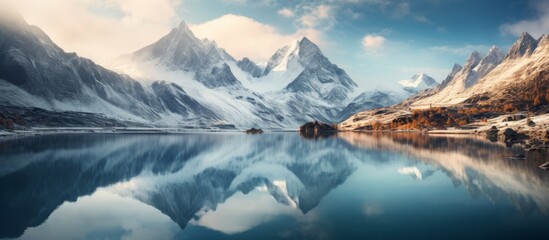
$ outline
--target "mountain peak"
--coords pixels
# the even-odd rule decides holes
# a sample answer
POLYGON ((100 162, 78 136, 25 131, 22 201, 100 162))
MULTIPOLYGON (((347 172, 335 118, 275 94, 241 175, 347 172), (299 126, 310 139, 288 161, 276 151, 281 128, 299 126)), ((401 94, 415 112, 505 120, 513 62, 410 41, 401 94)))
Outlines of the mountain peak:
POLYGON ((545 45, 549 44, 549 35, 542 35, 538 41, 538 46, 547 46, 545 45))
POLYGON ((299 47, 301 51, 311 51, 320 52, 320 48, 314 43, 306 37, 303 37, 299 42, 299 47))
POLYGON ((522 33, 518 39, 513 45, 507 54, 508 55, 504 58, 507 59, 514 59, 522 57, 531 55, 537 46, 538 42, 537 40, 532 37, 529 33, 525 32, 523 33, 522 33))
POLYGON ((470 70, 477 66, 478 64, 482 59, 481 54, 477 51, 473 51, 470 55, 463 67, 464 69, 468 69, 470 70))
POLYGON ((175 29, 181 31, 188 32, 192 32, 184 20, 183 19, 175 29))
POLYGON ((503 60, 504 56, 503 52, 496 46, 495 45, 491 47, 487 54, 487 56, 482 60, 485 60, 491 58, 495 58, 495 60, 499 61, 503 60))
POLYGON ((325 59, 319 47, 307 38, 305 36, 300 40, 294 40, 291 44, 277 50, 277 52, 272 56, 267 65, 263 74, 266 75, 273 70, 285 71, 289 68, 293 68, 288 65, 294 65, 298 64, 303 66, 310 65, 313 60, 317 59, 325 59))
POLYGON ((299 43, 305 45, 309 44, 316 45, 306 37, 303 37, 300 41, 299 39, 299 43))

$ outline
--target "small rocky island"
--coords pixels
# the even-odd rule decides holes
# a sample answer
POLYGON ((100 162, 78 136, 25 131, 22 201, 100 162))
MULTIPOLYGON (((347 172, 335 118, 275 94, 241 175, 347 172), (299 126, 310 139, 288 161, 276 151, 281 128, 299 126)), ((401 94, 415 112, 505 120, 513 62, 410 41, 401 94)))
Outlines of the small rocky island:
POLYGON ((244 132, 247 134, 262 134, 264 131, 261 129, 252 128, 247 130, 244 132))
POLYGON ((309 122, 303 125, 299 128, 299 131, 301 135, 307 138, 311 138, 328 137, 336 134, 338 129, 334 126, 324 123, 320 123, 317 121, 313 122, 309 122))

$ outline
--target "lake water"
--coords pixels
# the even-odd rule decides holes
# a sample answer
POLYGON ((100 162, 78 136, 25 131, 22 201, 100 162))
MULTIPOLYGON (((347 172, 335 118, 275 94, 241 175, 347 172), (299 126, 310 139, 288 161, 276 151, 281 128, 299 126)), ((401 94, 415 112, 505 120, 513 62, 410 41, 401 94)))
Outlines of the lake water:
POLYGON ((426 136, 411 134, 374 135, 355 133, 346 133, 318 138, 306 138, 294 133, 268 133, 260 135, 247 135, 240 133, 197 133, 174 135, 148 135, 96 134, 50 135, 0 140, 0 238, 43 239, 391 239, 549 239, 549 172, 539 168, 549 157, 547 152, 524 153, 519 147, 510 148, 480 139, 426 136), (517 154, 526 154, 526 160, 509 159, 517 154))

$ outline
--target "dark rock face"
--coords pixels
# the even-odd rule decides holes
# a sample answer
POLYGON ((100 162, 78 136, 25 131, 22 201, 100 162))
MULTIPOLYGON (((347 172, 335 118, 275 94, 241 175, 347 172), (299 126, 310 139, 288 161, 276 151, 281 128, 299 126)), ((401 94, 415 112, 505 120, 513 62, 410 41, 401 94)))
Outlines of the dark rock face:
POLYGON ((529 34, 525 32, 520 37, 513 45, 509 51, 506 57, 506 59, 515 59, 523 56, 530 55, 533 53, 539 42, 535 39, 529 34))
POLYGON ((237 66, 242 70, 248 73, 252 76, 257 78, 262 76, 263 72, 261 68, 248 58, 247 59, 246 57, 241 60, 237 62, 237 66))
POLYGON ((263 130, 261 129, 252 128, 247 130, 244 132, 247 134, 262 134, 263 132, 263 130))
POLYGON ((232 86, 237 87, 242 87, 242 85, 236 78, 232 72, 229 66, 225 63, 220 67, 216 67, 218 66, 213 67, 209 73, 199 72, 196 73, 195 78, 209 88, 230 87, 232 86))

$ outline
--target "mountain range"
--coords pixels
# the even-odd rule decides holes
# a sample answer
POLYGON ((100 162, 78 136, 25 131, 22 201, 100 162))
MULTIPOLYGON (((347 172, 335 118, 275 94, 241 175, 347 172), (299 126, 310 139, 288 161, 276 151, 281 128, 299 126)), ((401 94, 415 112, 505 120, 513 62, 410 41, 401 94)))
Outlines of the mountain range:
POLYGON ((214 41, 197 38, 184 21, 157 41, 132 53, 120 56, 106 64, 106 68, 76 54, 66 52, 58 46, 38 27, 29 25, 18 14, 2 14, 0 24, 0 105, 4 106, 0 112, 0 120, 5 119, 22 126, 100 126, 116 124, 142 126, 160 126, 202 128, 217 128, 221 127, 240 128, 258 127, 274 129, 294 128, 306 122, 314 120, 331 123, 346 121, 345 128, 363 125, 364 113, 359 121, 351 115, 360 116, 362 112, 390 106, 399 111, 436 106, 449 106, 474 101, 495 101, 506 98, 510 90, 517 89, 516 84, 528 82, 533 78, 547 80, 548 59, 546 35, 537 40, 525 32, 506 54, 494 45, 484 57, 476 51, 472 53, 463 66, 456 64, 446 79, 440 83, 426 74, 420 73, 399 82, 399 86, 389 90, 373 89, 362 91, 343 69, 334 64, 324 55, 319 47, 307 38, 296 40, 276 51, 264 67, 247 58, 237 60, 214 41))
MULTIPOLYGON (((276 51, 265 66, 260 66, 248 58, 237 60, 214 42, 206 39, 198 39, 184 21, 159 40, 132 53, 121 56, 107 63, 108 68, 98 65, 91 60, 80 57, 75 53, 67 53, 53 42, 45 33, 35 26, 28 25, 22 17, 16 14, 3 14, 0 24, 0 96, 0 106, 25 110, 16 112, 19 125, 52 126, 62 124, 83 125, 80 121, 64 119, 70 113, 86 113, 87 126, 106 124, 105 118, 123 122, 127 125, 208 128, 220 126, 242 128, 254 127, 273 128, 294 128, 305 122, 313 120, 335 123, 345 119, 357 110, 361 111, 398 102, 404 98, 399 94, 393 99, 380 100, 380 93, 391 95, 388 91, 359 92, 357 84, 344 71, 325 57, 319 47, 307 38, 297 40, 276 51), (35 112, 40 109, 40 116, 35 112)), ((1 118, 13 118, 14 113, 4 111, 0 113, 1 118)))

